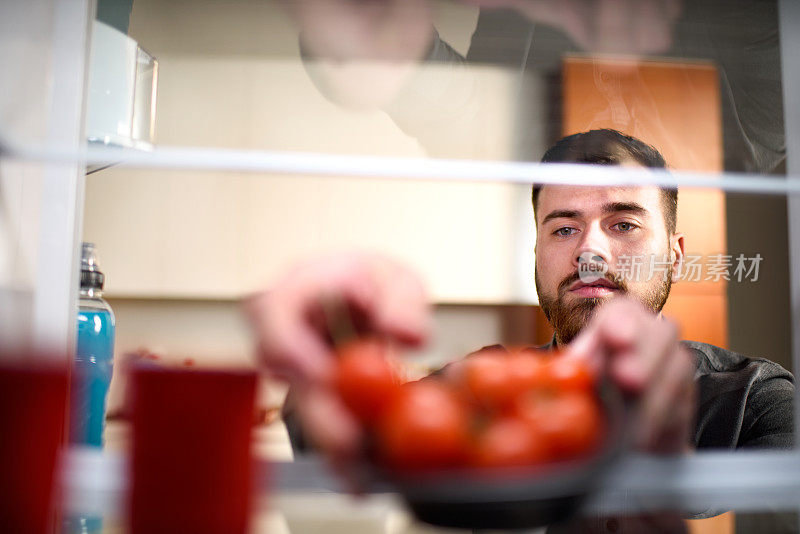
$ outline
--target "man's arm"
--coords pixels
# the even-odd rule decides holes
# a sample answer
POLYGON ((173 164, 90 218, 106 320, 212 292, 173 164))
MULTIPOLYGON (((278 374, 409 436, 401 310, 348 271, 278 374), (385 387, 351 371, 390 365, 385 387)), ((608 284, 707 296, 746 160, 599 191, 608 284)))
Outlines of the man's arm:
POLYGON ((781 375, 758 382, 753 388, 748 396, 743 425, 738 448, 762 448, 789 449, 794 446, 793 418, 794 406, 794 384, 791 375, 781 369, 781 375))

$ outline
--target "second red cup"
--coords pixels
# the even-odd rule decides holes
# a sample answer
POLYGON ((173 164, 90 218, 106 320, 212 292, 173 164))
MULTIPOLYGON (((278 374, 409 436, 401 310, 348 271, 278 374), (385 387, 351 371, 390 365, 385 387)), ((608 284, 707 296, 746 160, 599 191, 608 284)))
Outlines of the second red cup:
POLYGON ((257 379, 255 372, 170 369, 155 367, 136 367, 131 372, 133 430, 132 469, 132 485, 130 501, 130 525, 132 533, 193 532, 197 534, 234 534, 247 532, 253 488, 251 446, 252 426, 257 379))

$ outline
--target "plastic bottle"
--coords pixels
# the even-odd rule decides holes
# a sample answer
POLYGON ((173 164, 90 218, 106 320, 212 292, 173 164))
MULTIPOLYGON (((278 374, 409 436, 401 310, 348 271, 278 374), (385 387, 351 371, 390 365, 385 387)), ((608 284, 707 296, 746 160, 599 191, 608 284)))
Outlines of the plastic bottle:
POLYGON ((94 243, 83 243, 82 248, 79 309, 77 319, 77 344, 75 362, 73 370, 73 406, 71 416, 71 441, 76 444, 102 447, 106 408, 106 399, 113 372, 113 354, 115 327, 115 318, 110 306, 102 297, 104 275, 98 268, 94 243))
MULTIPOLYGON (((98 268, 94 243, 82 243, 79 308, 77 318, 77 344, 72 374, 70 424, 70 443, 77 445, 102 448, 106 409, 106 399, 112 377, 115 328, 115 317, 109 305, 102 297, 104 275, 98 268)), ((102 529, 102 519, 98 517, 66 517, 64 523, 62 533, 81 534, 99 533, 102 529)))

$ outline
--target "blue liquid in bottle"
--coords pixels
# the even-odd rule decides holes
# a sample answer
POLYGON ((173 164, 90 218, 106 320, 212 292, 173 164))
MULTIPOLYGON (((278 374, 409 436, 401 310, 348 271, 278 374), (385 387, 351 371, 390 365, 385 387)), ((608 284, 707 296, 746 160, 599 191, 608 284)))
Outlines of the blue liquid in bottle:
MULTIPOLYGON (((112 376, 115 326, 115 317, 109 305, 102 297, 104 277, 97 267, 94 244, 84 242, 82 253, 80 299, 77 317, 77 344, 72 376, 70 407, 70 442, 75 445, 102 448, 106 409, 106 400, 112 376)), ((64 518, 62 534, 93 534, 102 532, 102 518, 93 516, 70 516, 64 518)))
POLYGON ((103 432, 105 424, 106 400, 113 369, 114 321, 114 315, 104 302, 106 309, 81 305, 78 314, 77 348, 74 368, 73 395, 74 402, 71 434, 73 443, 97 447, 103 447, 103 432))

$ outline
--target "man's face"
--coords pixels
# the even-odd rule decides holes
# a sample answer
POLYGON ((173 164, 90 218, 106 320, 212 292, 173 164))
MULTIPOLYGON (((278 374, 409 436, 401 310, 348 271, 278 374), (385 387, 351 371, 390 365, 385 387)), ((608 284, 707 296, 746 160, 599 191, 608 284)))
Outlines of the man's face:
POLYGON ((620 294, 627 294, 639 300, 656 313, 664 306, 673 280, 683 257, 683 237, 679 234, 670 235, 665 224, 661 192, 657 187, 595 187, 545 186, 539 192, 536 212, 537 224, 535 281, 541 307, 554 328, 558 343, 569 343, 590 319, 597 307, 620 294), (650 273, 651 257, 655 262, 655 269, 650 273), (640 265, 638 276, 634 265, 640 265))

